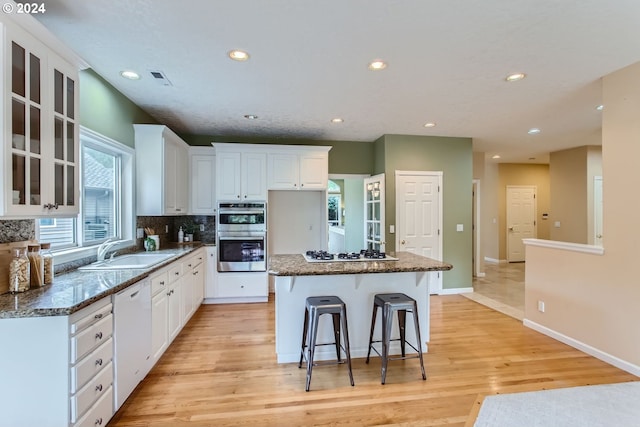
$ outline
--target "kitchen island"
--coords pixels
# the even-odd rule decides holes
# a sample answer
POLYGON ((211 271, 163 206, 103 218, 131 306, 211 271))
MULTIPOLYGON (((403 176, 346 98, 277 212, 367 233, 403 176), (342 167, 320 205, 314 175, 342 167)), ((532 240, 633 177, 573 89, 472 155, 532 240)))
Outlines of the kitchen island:
MULTIPOLYGON (((269 260, 268 273, 275 277, 276 351, 278 363, 299 362, 305 301, 308 296, 336 295, 347 304, 351 357, 366 357, 367 353, 374 294, 380 293, 401 292, 415 299, 418 306, 423 352, 428 350, 426 344, 429 340, 429 284, 431 275, 454 268, 451 264, 406 252, 390 253, 398 260, 377 260, 308 262, 302 254, 282 255, 272 255, 269 260)), ((323 316, 319 322, 318 343, 334 341, 330 316, 323 316)), ((316 360, 335 359, 335 350, 328 345, 316 349, 316 360)), ((416 343, 413 328, 407 328, 407 341, 416 343)), ((389 354, 400 354, 399 343, 393 342, 389 354)), ((378 319, 374 337, 380 337, 380 323, 378 319)), ((397 325, 393 332, 397 334, 397 325)))

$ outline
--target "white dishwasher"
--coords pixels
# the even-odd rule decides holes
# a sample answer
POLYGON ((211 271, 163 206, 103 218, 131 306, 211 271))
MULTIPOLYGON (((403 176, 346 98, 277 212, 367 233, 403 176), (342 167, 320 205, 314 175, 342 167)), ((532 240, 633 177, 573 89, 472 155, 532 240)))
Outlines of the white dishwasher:
POLYGON ((147 278, 128 287, 115 295, 113 303, 114 329, 114 355, 115 381, 114 410, 117 411, 134 389, 150 370, 151 364, 151 293, 150 280, 147 278))

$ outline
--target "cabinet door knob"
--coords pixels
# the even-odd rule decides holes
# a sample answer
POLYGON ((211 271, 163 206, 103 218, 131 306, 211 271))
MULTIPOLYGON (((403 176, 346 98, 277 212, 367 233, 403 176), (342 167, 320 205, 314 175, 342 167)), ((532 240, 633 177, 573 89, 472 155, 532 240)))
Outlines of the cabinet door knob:
POLYGON ((101 359, 97 359, 95 362, 95 365, 98 366, 102 366, 103 362, 104 361, 100 358, 101 359))
POLYGON ((97 418, 94 424, 95 425, 102 425, 103 420, 101 416, 100 418, 97 418))
POLYGON ((102 332, 99 332, 95 334, 95 338, 98 339, 102 339, 103 335, 102 332))
POLYGON ((95 387, 95 391, 97 391, 101 392, 103 388, 102 384, 100 384, 95 387))

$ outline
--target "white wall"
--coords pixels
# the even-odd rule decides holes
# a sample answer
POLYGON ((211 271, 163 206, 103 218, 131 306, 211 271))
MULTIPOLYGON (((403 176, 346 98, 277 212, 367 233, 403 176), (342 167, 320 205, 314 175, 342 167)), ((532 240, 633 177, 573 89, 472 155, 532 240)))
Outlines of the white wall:
POLYGON ((326 227, 327 215, 326 192, 322 191, 270 191, 268 198, 268 246, 269 254, 291 254, 300 253, 312 249, 327 249, 327 234, 326 227))
POLYGON ((640 181, 640 169, 637 165, 640 151, 640 62, 603 77, 603 103, 606 107, 603 112, 602 141, 602 165, 604 180, 603 239, 604 255, 594 255, 550 248, 527 246, 525 282, 525 323, 561 337, 635 374, 640 375, 640 284, 638 271, 634 268, 640 256, 640 229, 636 227, 637 213, 640 209, 640 192, 635 188, 640 181), (545 313, 539 312, 536 305, 539 300, 545 301, 545 313))

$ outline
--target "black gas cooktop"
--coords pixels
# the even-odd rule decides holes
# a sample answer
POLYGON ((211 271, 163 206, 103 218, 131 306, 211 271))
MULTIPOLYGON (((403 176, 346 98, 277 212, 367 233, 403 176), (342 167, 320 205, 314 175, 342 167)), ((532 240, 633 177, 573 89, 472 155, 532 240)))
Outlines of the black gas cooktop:
POLYGON ((332 253, 322 250, 309 250, 305 252, 304 257, 309 262, 349 261, 358 261, 381 260, 397 260, 397 259, 377 250, 363 249, 359 252, 354 252, 332 253))

